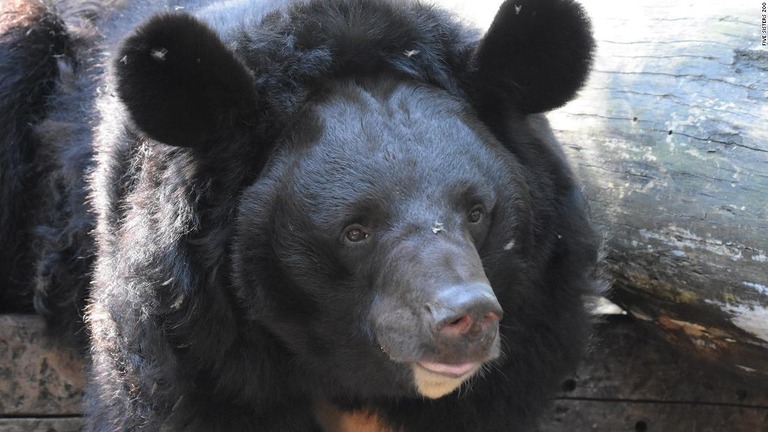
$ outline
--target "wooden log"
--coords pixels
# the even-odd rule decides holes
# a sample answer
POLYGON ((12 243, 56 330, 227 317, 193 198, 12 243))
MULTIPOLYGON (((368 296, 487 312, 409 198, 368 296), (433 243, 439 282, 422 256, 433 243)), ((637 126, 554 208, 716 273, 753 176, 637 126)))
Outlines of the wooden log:
MULTIPOLYGON (((762 1, 736 0, 721 5, 710 2, 668 2, 661 0, 639 0, 631 2, 605 2, 601 0, 580 0, 591 18, 597 46, 594 68, 590 80, 575 100, 548 115, 556 135, 586 186, 595 220, 606 235, 607 269, 615 281, 612 298, 636 317, 641 318, 682 349, 744 372, 768 376, 768 48, 762 43, 762 1)), ((486 29, 500 1, 461 2, 457 0, 438 0, 486 29)))
POLYGON ((554 130, 587 186, 594 217, 606 234, 608 270, 615 279, 614 300, 637 317, 645 320, 681 348, 742 371, 768 376, 768 48, 760 44, 761 2, 736 0, 718 6, 708 2, 669 2, 658 0, 615 2, 582 0, 593 21, 598 47, 594 70, 588 83, 577 99, 549 115, 554 130))
MULTIPOLYGON (((71 350, 51 345, 45 336, 43 321, 38 316, 26 315, 0 315, 0 417, 12 417, 77 416, 82 413, 81 401, 84 384, 82 359, 71 350)), ((0 430, 6 430, 0 424, 0 430)))
MULTIPOLYGON (((686 356, 675 350, 633 319, 613 318, 598 326, 595 346, 584 361, 578 373, 564 381, 563 390, 543 420, 539 432, 591 431, 712 431, 751 432, 765 430, 768 423, 768 381, 749 380, 719 370, 702 367, 696 359, 686 356)), ((0 411, 0 431, 70 432, 81 429, 82 363, 71 353, 49 345, 43 336, 43 323, 38 317, 0 315, 0 411)))
POLYGON ((0 431, 7 432, 77 432, 81 431, 83 426, 81 418, 77 417, 63 417, 61 418, 24 418, 6 419, 0 418, 0 431))
POLYGON ((598 327, 598 343, 587 357, 576 375, 564 381, 562 392, 542 422, 538 432, 595 431, 639 431, 754 432, 768 430, 768 380, 755 380, 714 367, 703 367, 699 359, 687 353, 681 353, 633 318, 612 318, 598 327))

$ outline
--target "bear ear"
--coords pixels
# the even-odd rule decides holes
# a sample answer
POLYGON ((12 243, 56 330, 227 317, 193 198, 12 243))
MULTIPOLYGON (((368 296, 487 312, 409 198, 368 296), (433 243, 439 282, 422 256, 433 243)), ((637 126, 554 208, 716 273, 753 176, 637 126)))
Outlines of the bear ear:
POLYGON ((480 91, 479 100, 492 105, 501 104, 501 109, 505 105, 512 105, 525 114, 544 112, 561 106, 572 99, 587 78, 591 65, 594 45, 589 20, 581 6, 571 0, 507 0, 502 5, 487 33, 481 41, 474 55, 473 70, 469 76, 473 90, 480 91))
POLYGON ((246 128, 247 117, 256 109, 256 94, 253 75, 224 44, 215 32, 193 17, 186 14, 168 14, 155 16, 136 30, 134 34, 125 40, 114 62, 117 93, 136 124, 148 137, 170 145, 192 147, 208 144, 246 128))

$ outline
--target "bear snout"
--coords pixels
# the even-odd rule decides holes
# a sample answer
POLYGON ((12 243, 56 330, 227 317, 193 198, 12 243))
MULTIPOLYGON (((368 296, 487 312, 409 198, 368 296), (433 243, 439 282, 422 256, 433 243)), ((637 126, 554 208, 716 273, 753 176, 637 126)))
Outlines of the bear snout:
POLYGON ((438 398, 453 391, 482 368, 483 364, 496 359, 500 353, 500 323, 504 313, 489 283, 484 278, 479 281, 467 281, 424 290, 418 300, 410 298, 412 308, 398 302, 403 297, 380 299, 374 308, 378 317, 376 329, 380 348, 391 360, 408 366, 412 373, 416 390, 423 396, 430 398, 438 398))
POLYGON ((455 285, 439 290, 433 301, 425 305, 424 320, 432 330, 437 355, 435 360, 445 363, 456 363, 468 360, 484 360, 490 356, 490 349, 498 333, 499 323, 503 316, 503 311, 490 286, 485 283, 475 283, 455 285))
POLYGON ((454 284, 422 290, 421 295, 410 299, 399 296, 379 298, 373 309, 375 333, 380 347, 393 361, 407 363, 424 361, 449 365, 457 365, 469 362, 482 363, 495 359, 499 354, 499 325, 504 313, 490 285, 484 280, 454 284))
POLYGON ((439 398, 453 391, 478 371, 483 364, 499 356, 499 323, 503 316, 503 311, 489 284, 482 282, 475 282, 448 286, 438 290, 431 301, 424 306, 423 322, 427 323, 432 333, 432 342, 431 353, 427 354, 411 365, 415 387, 421 395, 430 398, 439 398))
POLYGON ((427 236, 426 242, 403 242, 392 247, 392 259, 381 275, 382 294, 377 297, 371 310, 377 341, 392 361, 405 363, 424 361, 456 366, 470 362, 483 363, 498 357, 499 323, 504 316, 504 312, 483 270, 482 263, 474 247, 459 236, 446 234, 438 238, 427 236))

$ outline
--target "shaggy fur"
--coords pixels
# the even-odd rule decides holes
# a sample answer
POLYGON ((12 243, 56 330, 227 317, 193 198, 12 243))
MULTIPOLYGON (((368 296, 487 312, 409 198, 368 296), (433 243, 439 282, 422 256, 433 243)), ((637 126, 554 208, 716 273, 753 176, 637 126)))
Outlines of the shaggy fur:
MULTIPOLYGON (((33 306, 46 320, 55 340, 82 348, 87 340, 82 327, 82 317, 93 258, 93 244, 89 236, 94 220, 86 205, 85 175, 91 163, 91 143, 87 118, 93 115, 93 94, 85 90, 93 87, 92 77, 84 74, 81 80, 74 75, 75 59, 88 51, 81 40, 85 32, 69 32, 63 18, 36 1, 15 0, 3 3, 0 19, 0 135, 0 197, 3 201, 0 214, 0 309, 7 311, 27 311, 33 306)), ((88 67, 87 56, 82 56, 80 67, 88 67)))
MULTIPOLYGON (((1 190, 7 202, 19 202, 25 190, 35 190, 41 202, 3 208, 2 219, 32 227, 1 231, 16 245, 11 254, 34 266, 35 282, 36 306, 54 326, 75 334, 86 295, 91 367, 86 409, 88 430, 217 430, 320 431, 318 411, 365 412, 397 431, 503 431, 528 429, 561 376, 577 362, 589 327, 581 296, 595 292, 598 240, 588 221, 586 203, 541 113, 571 100, 587 76, 593 45, 584 11, 570 0, 506 1, 484 37, 438 8, 419 3, 363 0, 186 4, 182 12, 140 0, 120 3, 116 12, 83 10, 65 2, 58 6, 68 28, 41 6, 33 13, 49 20, 13 19, 22 31, 42 32, 41 39, 21 39, 13 26, 3 33, 0 95, 18 96, 5 82, 8 74, 33 96, 0 106, 2 160, 11 182, 1 190), (441 306, 439 293, 458 285, 464 293, 489 284, 502 309, 487 331, 498 347, 468 341, 442 343, 429 320, 441 306), (412 367, 425 361, 453 364, 478 361, 484 367, 460 388, 438 399, 425 398, 414 385, 412 367), (43 168, 51 175, 30 184, 23 179, 43 168), (15 58, 28 58, 21 70, 7 67, 15 58), (348 237, 351 229, 367 237, 348 237)), ((23 292, 19 285, 3 295, 23 292)))
POLYGON ((32 228, 35 223, 33 209, 40 197, 36 196, 36 179, 45 174, 49 162, 38 148, 40 143, 33 134, 31 125, 43 117, 46 111, 46 101, 53 90, 58 76, 57 56, 64 55, 68 41, 62 21, 40 5, 11 1, 0 6, 0 112, 0 196, 3 206, 0 210, 0 300, 0 309, 5 310, 13 305, 26 305, 31 308, 31 291, 23 289, 31 284, 33 271, 31 254, 33 249, 28 247, 32 228))

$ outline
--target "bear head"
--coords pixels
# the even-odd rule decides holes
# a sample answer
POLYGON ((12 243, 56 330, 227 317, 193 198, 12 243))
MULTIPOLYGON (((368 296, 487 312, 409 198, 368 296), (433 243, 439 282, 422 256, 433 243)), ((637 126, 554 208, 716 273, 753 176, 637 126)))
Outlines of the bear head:
POLYGON ((175 147, 212 168, 209 172, 227 172, 232 200, 221 200, 237 214, 231 237, 217 246, 230 266, 220 286, 231 291, 243 319, 268 331, 295 357, 296 366, 326 383, 318 391, 355 397, 443 396, 528 350, 521 341, 554 346, 569 322, 547 324, 542 317, 581 316, 579 296, 587 291, 579 247, 594 255, 584 204, 559 153, 543 140, 526 116, 558 107, 572 98, 587 76, 593 44, 583 10, 570 0, 505 1, 486 35, 479 38, 437 9, 414 3, 405 14, 395 2, 302 2, 263 17, 254 30, 244 26, 223 35, 187 14, 166 14, 150 20, 126 40, 113 66, 117 94, 137 132, 158 145, 175 147), (561 286, 553 286, 553 273, 566 272, 561 286))

